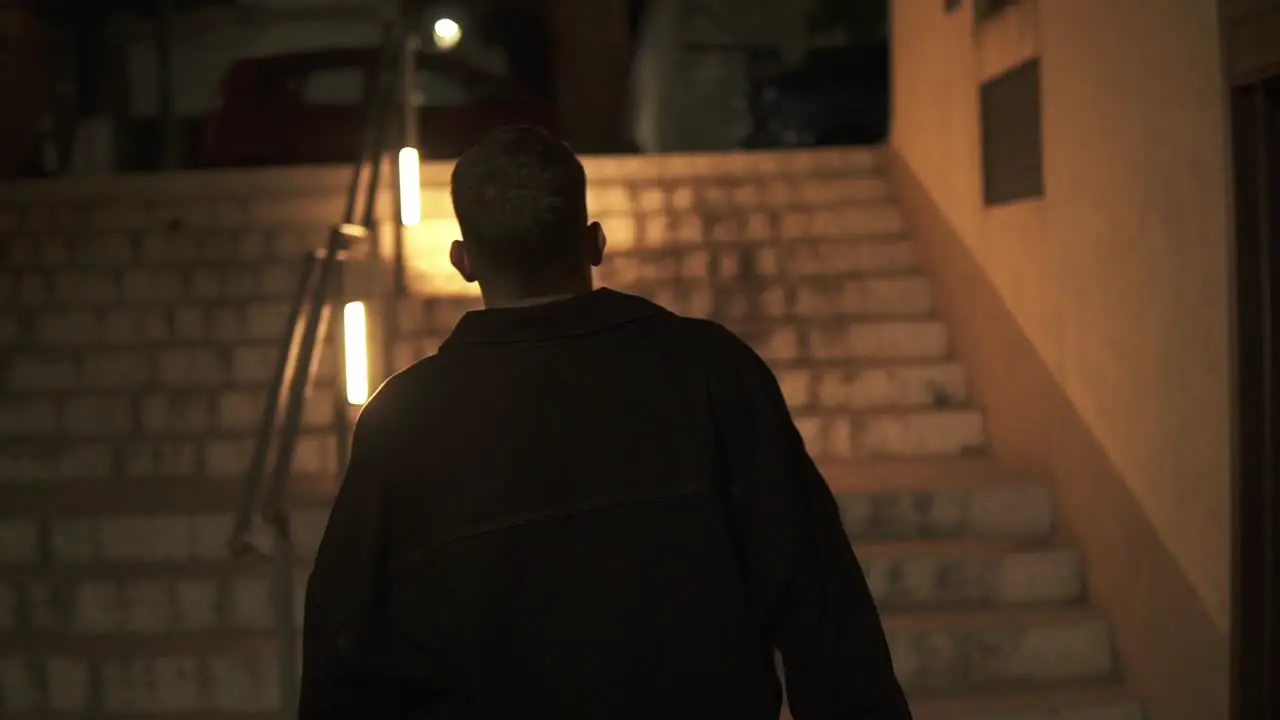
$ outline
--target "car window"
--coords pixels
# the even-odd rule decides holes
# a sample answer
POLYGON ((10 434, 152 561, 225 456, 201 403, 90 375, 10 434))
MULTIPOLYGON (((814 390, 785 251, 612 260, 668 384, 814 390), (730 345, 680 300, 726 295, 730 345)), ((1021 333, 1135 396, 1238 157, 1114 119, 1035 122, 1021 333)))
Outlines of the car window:
POLYGON ((337 105, 341 106, 361 104, 364 94, 364 74, 361 68, 354 66, 342 66, 309 70, 300 82, 300 99, 303 103, 311 105, 337 105))
POLYGON ((417 73, 417 87, 418 95, 415 99, 415 104, 421 107, 436 108, 456 108, 474 104, 477 99, 473 90, 460 78, 435 70, 420 68, 417 73))

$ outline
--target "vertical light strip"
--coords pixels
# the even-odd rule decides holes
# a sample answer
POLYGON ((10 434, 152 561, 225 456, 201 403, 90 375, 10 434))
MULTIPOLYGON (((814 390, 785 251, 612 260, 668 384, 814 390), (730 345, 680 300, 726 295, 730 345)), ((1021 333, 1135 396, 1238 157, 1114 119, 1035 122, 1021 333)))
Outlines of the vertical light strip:
POLYGON ((404 147, 399 152, 398 159, 400 186, 400 197, 401 221, 404 226, 415 226, 420 223, 421 217, 420 157, 417 149, 413 147, 404 147))
POLYGON ((358 301, 346 303, 343 311, 344 353, 346 380, 346 395, 348 403, 354 405, 363 405, 369 398, 369 378, 367 336, 367 323, 365 303, 358 301))

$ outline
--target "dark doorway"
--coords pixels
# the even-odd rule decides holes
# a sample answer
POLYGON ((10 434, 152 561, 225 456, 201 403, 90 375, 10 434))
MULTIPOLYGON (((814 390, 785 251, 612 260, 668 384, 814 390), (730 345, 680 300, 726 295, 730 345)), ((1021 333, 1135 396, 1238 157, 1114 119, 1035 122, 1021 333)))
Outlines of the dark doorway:
POLYGON ((1238 422, 1234 540, 1233 720, 1273 720, 1280 717, 1280 485, 1276 481, 1277 423, 1276 364, 1276 313, 1280 306, 1277 269, 1280 227, 1280 75, 1233 88, 1231 102, 1236 227, 1237 417, 1238 422))

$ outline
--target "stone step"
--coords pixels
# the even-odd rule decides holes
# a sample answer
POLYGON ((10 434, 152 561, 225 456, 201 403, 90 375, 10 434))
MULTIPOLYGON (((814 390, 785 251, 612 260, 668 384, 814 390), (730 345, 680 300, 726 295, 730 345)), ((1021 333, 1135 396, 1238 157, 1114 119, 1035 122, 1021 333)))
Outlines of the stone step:
MULTIPOLYGON (((904 217, 897 204, 887 201, 875 202, 847 202, 815 207, 780 207, 767 203, 747 207, 712 210, 665 211, 656 213, 630 213, 599 217, 611 247, 618 251, 667 249, 706 245, 785 242, 823 238, 845 238, 901 235, 907 231, 904 217)), ((449 218, 439 220, 437 226, 426 225, 417 231, 435 241, 459 237, 456 220, 449 218)))
POLYGON ((917 616, 886 614, 884 620, 896 671, 905 688, 918 695, 939 694, 1042 683, 1102 680, 1114 679, 1117 670, 1110 630, 1106 622, 1082 609, 1034 609, 1020 610, 986 610, 968 613, 931 613, 917 616))
MULTIPOLYGON (((131 264, 120 267, 76 267, 52 261, 51 268, 31 269, 0 275, 0 298, 6 299, 5 306, 93 311, 100 311, 99 304, 112 303, 122 311, 155 310, 170 304, 236 300, 289 299, 297 286, 303 267, 300 259, 209 264, 196 260, 189 265, 161 265, 131 264)), ((180 236, 172 239, 179 243, 186 241, 180 236)), ((324 245, 322 236, 316 246, 324 245)))
POLYGON ((959 362, 920 362, 911 363, 820 368, 783 368, 776 373, 780 386, 790 408, 799 416, 814 411, 862 410, 888 408, 946 408, 961 405, 969 398, 967 376, 959 362))
MULTIPOLYGON (((795 242, 784 248, 691 248, 683 252, 637 253, 614 257, 599 271, 600 283, 650 297, 679 312, 697 316, 741 316, 750 311, 769 317, 822 315, 915 314, 933 309, 929 281, 919 270, 914 244, 905 240, 841 240, 837 242, 795 242)), ((214 326, 250 322, 252 318, 219 320, 220 315, 281 314, 297 283, 301 265, 293 260, 251 260, 213 263, 197 259, 188 265, 132 265, 116 268, 58 266, 56 271, 30 270, 0 273, 0 295, 8 308, 42 311, 30 333, 56 341, 67 327, 97 335, 96 326, 169 323, 186 327, 198 322, 191 313, 205 312, 214 326), (175 314, 172 320, 153 320, 148 317, 167 311, 175 314)), ((406 300, 401 314, 407 325, 433 329, 447 329, 463 311, 479 306, 475 286, 462 285, 464 294, 435 301, 427 299, 406 300)), ((4 325, 17 322, 17 315, 6 314, 4 325)))
POLYGON ((3 267, 11 270, 33 272, 54 270, 97 271, 119 271, 134 267, 172 269, 203 267, 227 270, 252 263, 297 263, 306 253, 326 245, 336 219, 315 217, 289 227, 271 227, 250 226, 218 229, 198 229, 132 228, 89 230, 82 227, 59 230, 0 232, 6 247, 2 255, 7 261, 3 267))
MULTIPOLYGON (((912 698, 911 703, 915 720, 1142 720, 1143 714, 1138 703, 1123 692, 1123 688, 1117 684, 1098 683, 1090 685, 1066 684, 1059 688, 1023 691, 1019 693, 975 693, 960 699, 941 700, 912 698)), ((794 720, 788 709, 784 707, 780 720, 794 720)))
POLYGON ((764 277, 780 276, 796 278, 807 278, 856 273, 906 272, 920 269, 922 261, 918 244, 904 235, 890 235, 859 238, 848 234, 832 238, 812 239, 789 242, 784 245, 763 247, 756 250, 753 256, 753 266, 757 273, 764 277))
MULTIPOLYGON (((884 622, 899 679, 913 696, 921 698, 1029 685, 1113 680, 1116 671, 1110 633, 1105 623, 1085 612, 1074 610, 999 611, 911 615, 886 614, 884 622)), ((124 690, 113 685, 130 684, 136 710, 162 710, 167 703, 159 695, 181 687, 177 682, 145 682, 149 679, 188 677, 191 689, 222 687, 222 674, 269 680, 274 676, 275 637, 266 632, 170 632, 147 635, 114 633, 80 637, 41 633, 13 634, 2 651, 10 666, 21 662, 24 672, 37 676, 55 662, 77 664, 81 675, 97 676, 107 696, 124 690)), ((269 683, 252 707, 242 709, 271 709, 275 683, 269 683)), ((204 701, 226 702, 216 697, 188 698, 180 709, 201 709, 204 701)))
MULTIPOLYGON (((286 188, 297 191, 339 191, 349 186, 352 168, 349 162, 269 168, 238 168, 19 181, 0 187, 0 208, 16 202, 17 208, 49 201, 80 202, 102 198, 112 200, 133 197, 144 203, 203 195, 219 198, 261 194, 286 188)), ((858 175, 883 171, 886 150, 882 145, 834 148, 752 150, 728 153, 718 151, 665 153, 653 155, 580 155, 586 174, 599 183, 672 183, 694 181, 736 182, 744 178, 773 180, 858 175)), ((424 188, 447 186, 455 162, 443 160, 424 162, 420 172, 424 188)), ((6 227, 12 218, 0 214, 0 228, 6 227)), ((383 169, 390 172, 396 159, 388 158, 383 169)))
MULTIPOLYGON (((85 347, 167 341, 174 343, 272 341, 284 336, 290 309, 290 300, 264 293, 254 300, 239 296, 215 299, 169 296, 154 303, 120 303, 105 298, 76 306, 41 306, 0 316, 0 344, 21 347, 85 347)), ((918 274, 873 276, 849 275, 799 280, 782 280, 746 283, 733 281, 682 280, 651 283, 646 288, 631 288, 685 314, 736 323, 803 322, 831 320, 915 318, 929 314, 934 308, 929 278, 918 274)), ((397 329, 403 333, 447 334, 465 311, 479 307, 478 299, 434 302, 408 298, 394 304, 397 329)))
MULTIPOLYGON (((151 634, 175 631, 268 630, 273 627, 274 574, 267 563, 213 558, 216 547, 205 549, 203 558, 184 562, 109 558, 42 564, 0 565, 0 642, 6 633, 37 632, 75 635, 114 634, 151 634)), ((855 548, 881 612, 927 609, 950 610, 987 607, 1013 607, 1082 601, 1083 581, 1079 558, 1068 550, 1049 547, 1022 548, 1004 543, 922 541, 860 545, 855 548)), ((294 619, 301 626, 303 594, 318 532, 297 549, 300 560, 295 574, 294 619)), ((115 554, 127 548, 106 547, 115 554)), ((64 538, 63 553, 71 549, 64 538)))
MULTIPOLYGON (((682 273, 681 277, 692 278, 696 268, 708 267, 713 281, 737 278, 745 282, 762 282, 774 279, 794 280, 832 276, 865 275, 869 276, 921 271, 921 256, 916 243, 904 235, 859 235, 849 231, 828 237, 763 237, 755 239, 723 240, 712 243, 695 239, 660 247, 625 252, 609 251, 597 275, 600 283, 626 290, 641 278, 682 273)), ((443 234, 407 253, 406 274, 412 294, 424 297, 442 297, 473 301, 477 293, 476 287, 461 281, 448 263, 444 250, 452 235, 443 234)), ((681 300, 679 293, 671 293, 675 299, 659 298, 671 302, 673 309, 696 306, 692 300, 681 300)), ((637 285, 636 289, 644 294, 645 288, 637 285)))
MULTIPOLYGON (((758 205, 733 208, 692 208, 684 210, 671 209, 652 212, 636 209, 608 214, 593 213, 593 217, 601 222, 613 253, 662 252, 724 246, 775 246, 819 239, 838 239, 851 240, 903 235, 908 228, 899 206, 889 201, 862 202, 849 200, 824 205, 787 207, 763 201, 758 205)), ((446 244, 460 235, 458 224, 451 214, 428 218, 407 233, 405 245, 411 266, 423 271, 446 268, 439 258, 446 244)))
MULTIPOLYGON (((263 387, 221 392, 152 392, 136 394, 81 394, 12 396, 0 402, 0 483, 163 477, 235 478, 245 467, 258 429, 267 391, 263 387)), ((934 408, 916 400, 924 395, 884 396, 889 405, 797 408, 793 416, 812 455, 820 459, 890 456, 929 456, 971 452, 983 442, 982 413, 962 407, 934 408)), ((316 396, 304 406, 297 464, 300 473, 327 473, 336 467, 327 461, 337 453, 336 422, 344 419, 350 428, 359 409, 316 396)))
MULTIPOLYGON (((256 436, 261 423, 268 393, 266 386, 237 390, 213 391, 146 391, 135 393, 62 393, 54 395, 14 394, 0 401, 0 458, 22 455, 5 449, 31 442, 61 441, 59 449, 67 458, 80 454, 86 444, 113 440, 118 444, 110 450, 117 455, 123 475, 130 475, 126 458, 137 453, 128 449, 128 442, 197 441, 234 441, 256 436)), ((316 442, 309 437, 312 431, 336 430, 336 422, 343 417, 352 420, 359 410, 343 403, 335 409, 337 393, 331 386, 315 388, 303 411, 301 428, 309 436, 306 445, 316 442)), ((38 456, 44 449, 32 444, 30 454, 38 456)))
MULTIPOLYGON (((763 207, 776 208, 797 208, 858 203, 881 203, 890 199, 890 187, 886 177, 876 171, 821 174, 796 177, 743 177, 701 181, 630 183, 591 180, 587 193, 588 210, 593 217, 608 218, 612 216, 667 212, 696 212, 705 214, 763 207)), ((424 187, 422 202, 424 217, 453 217, 452 203, 447 186, 424 187)))
MULTIPOLYGON (((0 402, 0 457, 7 457, 4 446, 51 440, 75 441, 129 437, 135 439, 213 439, 257 433, 270 389, 265 382, 220 389, 156 387, 144 360, 125 365, 113 373, 87 366, 81 358, 79 388, 44 389, 16 383, 0 402)), ((967 397, 966 376, 956 363, 916 363, 848 369, 788 369, 778 372, 779 384, 798 422, 856 426, 860 420, 871 421, 868 413, 908 410, 960 410, 967 397)), ((337 403, 339 390, 332 382, 317 384, 304 407, 302 422, 305 430, 333 429, 339 417, 335 405, 349 421, 352 415, 345 403, 337 403)), ((40 366, 40 372, 51 372, 51 366, 40 366)))
MULTIPOLYGON (((344 193, 350 181, 351 168, 337 165, 271 169, 229 170, 115 178, 111 184, 84 179, 9 184, 0 191, 0 232, 17 230, 128 229, 163 228, 177 222, 187 227, 232 227, 245 224, 264 226, 292 224, 318 216, 340 218, 344 193)), ((711 210, 764 203, 781 206, 882 199, 889 193, 879 149, 847 149, 824 158, 812 153, 685 156, 646 156, 642 158, 586 158, 584 162, 590 182, 587 198, 593 213, 692 208, 711 210)), ((450 212, 447 188, 450 163, 430 163, 423 165, 423 209, 425 218, 450 212)), ((379 209, 385 211, 393 200, 389 186, 379 197, 379 209)))
MULTIPOLYGON (((757 150, 730 153, 718 152, 697 152, 631 156, 620 155, 584 156, 582 160, 588 176, 599 180, 624 181, 648 175, 670 181, 692 178, 726 178, 759 177, 774 178, 781 176, 810 177, 816 175, 866 173, 883 169, 886 149, 880 145, 837 148, 757 150)), ((435 182, 442 185, 447 179, 450 162, 437 162, 424 165, 424 178, 437 178, 435 182)))
POLYGON ((977 452, 985 445, 985 421, 982 412, 971 408, 949 408, 945 409, 894 410, 860 413, 808 414, 794 413, 793 418, 810 454, 817 458, 875 458, 951 456, 977 452))
MULTIPOLYGON (((27 565, 35 563, 205 563, 225 560, 232 511, 239 499, 239 479, 208 480, 188 476, 175 483, 176 478, 86 483, 49 482, 0 487, 0 531, 0 563, 27 565)), ((828 465, 826 474, 836 489, 845 527, 857 544, 902 540, 989 539, 1033 543, 1047 540, 1054 528, 1052 495, 1048 487, 1012 477, 987 461, 972 459, 940 461, 878 462, 854 470, 828 465), (907 466, 919 466, 914 482, 898 480, 907 466)), ((288 503, 297 509, 291 522, 301 548, 313 547, 319 540, 335 486, 333 477, 311 475, 292 478, 288 503)), ((1054 567, 1065 568, 1070 561, 1057 555, 1054 567)))
MULTIPOLYGON (((183 177, 153 178, 120 178, 115 186, 98 187, 90 194, 86 184, 68 181, 40 186, 28 182, 6 188, 0 196, 0 232, 153 231, 177 227, 188 228, 286 227, 319 219, 335 222, 342 216, 350 169, 293 168, 237 173, 190 173, 183 177)), ((703 165, 706 174, 681 172, 669 177, 654 177, 652 166, 633 177, 595 177, 588 163, 588 204, 592 217, 689 212, 708 214, 756 208, 782 209, 846 205, 887 200, 891 188, 876 164, 814 172, 772 174, 767 163, 727 177, 721 160, 703 165)), ((425 177, 421 196, 424 219, 453 218, 446 174, 432 182, 425 177)), ((387 217, 394 208, 393 189, 385 185, 377 200, 379 217, 387 217)))
MULTIPOLYGON (((996 540, 1039 541, 1047 539, 1055 529, 1052 489, 1040 483, 994 481, 987 483, 945 485, 896 489, 870 489, 859 491, 841 488, 833 482, 845 529, 855 543, 895 540, 951 540, 963 538, 996 540)), ((834 475, 827 473, 829 483, 834 475)))
POLYGON ((0 682, 6 691, 0 698, 0 713, 7 718, 50 718, 136 718, 142 715, 178 720, 281 720, 277 665, 273 656, 260 651, 266 639, 255 642, 247 653, 244 647, 221 647, 214 642, 214 652, 202 653, 200 639, 182 638, 177 645, 158 648, 164 655, 80 656, 72 646, 58 649, 72 651, 44 657, 36 655, 0 657, 0 682), (57 711, 56 715, 37 714, 47 710, 57 711))
POLYGON ((1014 544, 985 541, 950 541, 895 542, 855 546, 856 551, 873 594, 882 612, 918 608, 956 609, 968 607, 1029 605, 1053 603, 1075 603, 1084 601, 1084 572, 1080 557, 1070 549, 1050 547, 1024 547, 1014 544))
MULTIPOLYGON (((1 379, 5 392, 23 394, 34 393, 132 391, 222 391, 264 388, 270 384, 280 352, 280 341, 258 341, 237 343, 156 341, 150 344, 107 345, 48 348, 18 348, 8 352, 8 373, 1 379)), ((317 380, 336 378, 337 348, 329 344, 322 353, 317 380)))
MULTIPOLYGON (((946 701, 911 699, 915 720, 1143 720, 1143 714, 1138 703, 1118 688, 1100 684, 1061 691, 1026 692, 1019 694, 978 694, 970 699, 946 701)), ((62 712, 54 717, 70 720, 81 717, 99 720, 134 720, 139 714, 130 711, 77 713, 76 708, 87 708, 89 703, 81 699, 79 676, 88 672, 88 668, 64 659, 33 667, 11 663, 5 664, 5 678, 12 683, 6 687, 26 689, 29 694, 14 693, 5 717, 14 720, 48 720, 50 716, 34 710, 44 700, 28 676, 49 678, 49 691, 57 699, 49 707, 62 712)), ((237 710, 233 707, 270 706, 263 699, 274 696, 271 690, 247 682, 238 686, 235 703, 222 701, 223 709, 212 711, 188 710, 177 707, 167 707, 164 717, 174 720, 291 720, 284 715, 271 709, 237 710), (251 703, 252 693, 262 693, 251 703)), ((230 662, 222 659, 219 675, 227 672, 230 662)), ((784 708, 780 720, 792 720, 790 713, 784 708)), ((229 684, 228 677, 210 690, 229 684)), ((210 693, 211 704, 216 695, 210 693)))
MULTIPOLYGON (((117 426, 113 415, 85 415, 81 421, 94 423, 82 437, 56 437, 35 440, 7 438, 0 442, 0 492, 7 485, 18 487, 29 484, 56 486, 67 492, 83 486, 87 489, 104 481, 129 485, 136 481, 165 480, 172 482, 202 478, 212 483, 235 484, 247 473, 255 437, 251 432, 157 436, 148 438, 127 438, 128 430, 121 430, 114 439, 103 435, 117 426)), ((310 431, 300 435, 297 442, 293 469, 296 475, 307 478, 326 478, 331 485, 337 473, 337 445, 334 433, 310 431)))
POLYGON ((947 327, 940 321, 929 319, 912 320, 814 321, 799 323, 726 323, 727 327, 749 344, 768 362, 780 365, 807 362, 845 362, 935 360, 946 358, 950 351, 947 327))
POLYGON ((871 494, 890 492, 930 492, 939 489, 969 491, 995 486, 1002 487, 1022 487, 1041 484, 1034 476, 1024 471, 1008 467, 989 456, 980 454, 956 458, 921 458, 841 461, 837 460, 819 461, 818 465, 834 493, 871 494))
MULTIPOLYGON (((897 319, 826 319, 798 321, 731 320, 722 323, 746 342, 776 371, 792 368, 847 368, 853 365, 867 366, 942 361, 950 357, 949 329, 942 322, 929 318, 897 319)), ((448 332, 441 331, 413 337, 413 333, 403 333, 395 349, 394 364, 399 367, 436 352, 448 332)))
POLYGON ((923 275, 882 275, 849 275, 802 278, 745 280, 737 286, 709 283, 703 279, 689 278, 676 282, 635 287, 623 284, 616 287, 635 290, 640 294, 677 313, 692 317, 702 317, 728 324, 785 320, 802 323, 815 320, 914 319, 930 314, 934 308, 931 282, 923 275))
MULTIPOLYGON (((78 343, 39 347, 19 346, 9 349, 6 377, 0 379, 6 391, 18 393, 136 389, 198 390, 251 388, 270 381, 280 349, 280 340, 229 341, 175 340, 170 312, 161 311, 147 316, 129 315, 130 324, 95 325, 86 335, 69 334, 61 337, 79 338, 78 343)), ((800 322, 783 321, 727 323, 776 370, 794 367, 846 367, 851 363, 866 365, 943 361, 950 353, 947 326, 934 319, 894 320, 827 320, 800 322)), ((415 336, 404 332, 397 341, 396 368, 435 352, 446 333, 415 336)), ((335 345, 330 343, 322 354, 319 378, 335 378, 337 354, 335 345)))
MULTIPOLYGON (((49 224, 33 215, 24 226, 0 234, 6 241, 6 268, 123 268, 140 263, 175 264, 272 257, 291 258, 308 249, 323 246, 332 227, 341 220, 340 198, 281 196, 221 204, 198 200, 189 207, 131 209, 132 217, 108 216, 93 212, 74 218, 74 225, 49 224), (269 207, 253 208, 256 203, 269 203, 269 207), (300 199, 303 206, 290 207, 300 199)), ((614 208, 590 211, 602 224, 614 253, 665 250, 710 245, 764 244, 827 238, 847 238, 901 235, 908 229, 899 207, 883 195, 883 180, 824 180, 825 187, 805 188, 810 194, 759 196, 759 185, 741 185, 737 195, 710 196, 719 188, 703 189, 701 199, 693 188, 671 191, 668 207, 643 205, 647 200, 616 203, 614 208)), ((460 235, 451 207, 425 207, 422 223, 406 231, 406 247, 417 257, 460 235)))
MULTIPOLYGON (((870 316, 907 317, 930 314, 934 309, 931 282, 925 274, 914 272, 873 273, 850 273, 802 278, 780 277, 770 278, 718 277, 702 273, 678 279, 669 278, 651 282, 604 283, 651 299, 681 314, 723 321, 809 320, 827 318, 864 318, 870 316)), ((451 329, 465 312, 480 308, 479 297, 423 298, 404 298, 397 303, 397 327, 404 332, 444 333, 451 329)), ((220 306, 207 306, 207 312, 229 312, 220 306)), ((265 307, 256 305, 252 308, 237 308, 240 314, 265 307)))
MULTIPOLYGON (((808 236, 789 238, 764 234, 753 240, 722 240, 712 243, 695 236, 663 246, 629 250, 624 253, 610 252, 597 275, 601 284, 648 294, 678 311, 699 315, 697 298, 689 288, 668 289, 661 297, 658 290, 648 291, 640 281, 656 277, 668 277, 678 272, 684 279, 695 279, 699 268, 708 268, 713 278, 740 277, 745 281, 764 282, 774 278, 798 279, 851 274, 876 275, 920 270, 920 254, 914 242, 901 235, 858 234, 848 230, 825 237, 808 236)), ((477 288, 462 281, 448 263, 444 250, 456 233, 444 233, 406 252, 405 280, 413 296, 474 298, 477 288)))
MULTIPOLYGON (((1138 703, 1117 688, 1101 685, 1060 692, 1028 692, 1021 695, 985 694, 960 701, 912 700, 914 720, 1143 720, 1143 714, 1138 703)), ((269 710, 241 711, 227 709, 223 711, 167 711, 164 716, 170 720, 292 720, 283 714, 269 710)), ((65 712, 55 717, 70 720, 81 717, 99 720, 135 720, 138 715, 133 712, 93 712, 91 716, 76 714, 74 707, 84 707, 88 703, 77 703, 75 694, 67 693, 57 709, 65 712)), ((64 678, 74 666, 70 664, 52 664, 44 668, 30 670, 39 677, 42 670, 57 680, 52 684, 59 689, 71 690, 76 687, 64 678)), ((7 713, 12 720, 48 720, 49 716, 38 711, 7 713)), ((42 699, 37 695, 19 696, 25 706, 33 707, 42 699)), ((780 720, 792 720, 790 713, 784 709, 780 720)), ((11 671, 14 677, 20 677, 16 671, 11 671)), ((265 694, 271 691, 259 690, 265 694)))
MULTIPOLYGON (((0 298, 20 304, 76 303, 92 296, 146 303, 180 291, 203 299, 242 298, 254 287, 279 296, 288 295, 304 254, 326 245, 330 228, 324 223, 274 230, 248 228, 224 231, 140 232, 99 233, 78 238, 62 235, 8 236, 0 233, 8 258, 0 277, 0 298)), ((916 243, 903 234, 865 234, 848 227, 829 236, 780 237, 769 234, 713 241, 699 236, 624 250, 612 244, 597 275, 600 283, 624 287, 640 280, 702 276, 722 280, 918 271, 922 265, 916 243)), ((446 233, 430 242, 423 242, 409 254, 411 271, 448 276, 455 274, 447 260, 448 241, 457 234, 446 233)), ((463 296, 474 296, 475 287, 462 284, 463 296)))
POLYGON ((1090 685, 1068 684, 1060 687, 990 695, 982 694, 956 699, 917 700, 912 703, 915 720, 1143 720, 1143 713, 1139 704, 1118 684, 1099 683, 1090 685))
MULTIPOLYGON (((57 481, 195 477, 235 479, 247 471, 255 436, 252 407, 237 404, 249 398, 228 392, 216 415, 195 415, 204 412, 209 404, 196 402, 175 412, 162 395, 155 404, 133 402, 132 395, 69 395, 63 404, 44 400, 6 401, 15 414, 5 416, 0 443, 0 484, 57 481), (160 428, 170 417, 178 417, 181 424, 160 428), (228 425, 196 429, 219 421, 228 425), (141 428, 152 429, 140 436, 141 428)), ((904 409, 793 415, 811 456, 822 459, 948 456, 976 452, 985 443, 983 413, 969 408, 904 409)), ((308 407, 306 432, 299 437, 294 470, 301 475, 336 474, 337 440, 331 429, 333 410, 315 402, 308 407)))
POLYGON ((711 316, 728 318, 807 319, 830 317, 892 316, 905 317, 929 314, 934 310, 932 285, 928 277, 922 274, 909 275, 863 276, 825 276, 778 282, 760 283, 757 295, 738 292, 717 295, 711 316))
MULTIPOLYGON (((224 559, 233 513, 241 498, 241 477, 210 478, 194 475, 85 482, 56 481, 22 484, 0 484, 0 563, 17 564, 83 562, 194 562, 224 559)), ((840 506, 845 529, 856 544, 909 540, 991 540, 1032 544, 1048 540, 1054 529, 1053 495, 1049 486, 1006 471, 987 459, 977 457, 902 461, 819 462, 840 506)), ((334 476, 296 474, 287 487, 286 506, 294 509, 291 524, 299 547, 311 547, 318 542, 336 486, 334 476)))

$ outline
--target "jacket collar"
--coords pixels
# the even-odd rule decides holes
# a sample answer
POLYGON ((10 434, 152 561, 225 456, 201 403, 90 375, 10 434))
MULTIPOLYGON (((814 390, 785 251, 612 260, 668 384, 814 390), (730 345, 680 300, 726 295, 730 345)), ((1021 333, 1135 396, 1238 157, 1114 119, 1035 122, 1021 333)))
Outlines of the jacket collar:
POLYGON ((442 350, 451 346, 537 342, 593 333, 650 316, 668 313, 665 309, 643 298, 601 287, 591 292, 551 302, 530 306, 476 310, 465 313, 442 345, 442 350))

